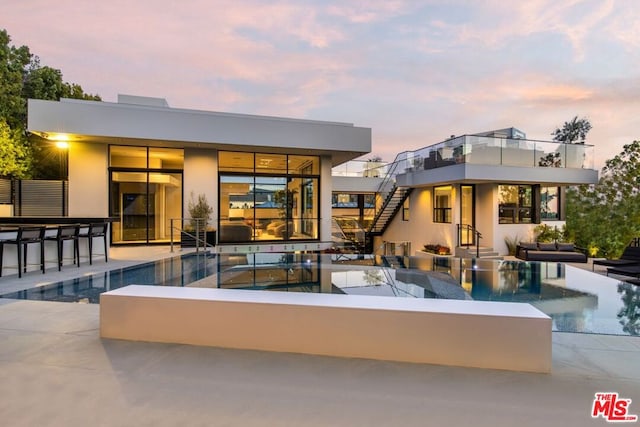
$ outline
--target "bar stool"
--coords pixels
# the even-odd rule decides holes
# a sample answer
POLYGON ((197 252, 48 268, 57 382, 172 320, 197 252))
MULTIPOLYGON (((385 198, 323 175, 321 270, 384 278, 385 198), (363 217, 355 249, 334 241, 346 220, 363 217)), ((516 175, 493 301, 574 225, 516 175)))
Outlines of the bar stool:
POLYGON ((0 240, 0 278, 2 275, 2 271, 4 248, 5 245, 10 244, 16 245, 17 249, 18 269, 18 277, 22 278, 23 267, 26 274, 27 268, 27 263, 28 245, 32 243, 40 243, 40 267, 43 274, 45 273, 44 256, 44 247, 43 242, 45 231, 45 227, 18 227, 16 239, 10 239, 0 240))
POLYGON ((103 237, 104 241, 104 248, 105 262, 108 262, 107 238, 108 222, 102 223, 91 223, 88 228, 86 232, 80 232, 78 236, 80 238, 88 238, 89 258, 90 264, 92 264, 92 257, 93 239, 97 237, 103 237))
POLYGON ((45 236, 43 241, 52 241, 57 243, 58 265, 58 269, 60 272, 63 264, 63 257, 64 241, 73 241, 73 260, 75 265, 77 259, 77 266, 80 267, 79 248, 79 244, 78 240, 80 227, 77 225, 59 225, 55 236, 45 236))

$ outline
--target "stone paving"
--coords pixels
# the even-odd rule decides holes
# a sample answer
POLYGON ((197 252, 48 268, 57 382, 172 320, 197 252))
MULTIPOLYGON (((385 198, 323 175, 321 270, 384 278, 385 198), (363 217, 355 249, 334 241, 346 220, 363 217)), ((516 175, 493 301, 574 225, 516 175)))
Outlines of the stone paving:
MULTIPOLYGON (((640 415, 640 337, 553 333, 553 370, 549 375, 302 355, 99 339, 99 305, 0 299, 0 424, 8 426, 393 426, 570 426, 607 425, 605 419, 591 419, 591 408, 595 392, 618 392, 621 397, 632 399, 630 413, 640 415)), ((114 248, 109 264, 97 262, 91 267, 81 267, 81 275, 171 255, 166 248, 139 248, 114 248)), ((13 279, 2 277, 0 287, 15 286, 13 279)), ((23 280, 40 283, 43 279, 29 273, 23 280)), ((47 271, 47 280, 58 281, 59 273, 47 271)), ((78 274, 77 268, 66 267, 61 274, 78 274)))

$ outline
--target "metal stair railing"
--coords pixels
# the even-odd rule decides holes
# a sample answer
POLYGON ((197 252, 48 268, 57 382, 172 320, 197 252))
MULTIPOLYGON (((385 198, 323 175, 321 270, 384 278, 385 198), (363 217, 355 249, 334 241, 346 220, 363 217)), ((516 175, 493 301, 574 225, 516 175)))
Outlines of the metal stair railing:
POLYGON ((458 233, 457 234, 457 246, 460 247, 464 246, 468 247, 475 244, 476 248, 476 257, 479 258, 480 246, 480 239, 482 238, 482 234, 473 226, 468 224, 457 224, 458 233), (463 243, 463 233, 466 237, 465 241, 468 243, 463 243), (469 244, 469 238, 470 234, 473 239, 469 244))
POLYGON ((396 183, 396 176, 400 173, 404 172, 413 166, 414 160, 412 156, 414 153, 410 151, 406 151, 398 154, 393 162, 387 165, 387 173, 378 188, 377 193, 383 201, 378 210, 376 202, 373 207, 367 211, 367 216, 373 217, 374 219, 369 227, 368 231, 371 232, 376 228, 377 222, 381 214, 384 210, 392 197, 397 188, 396 183))
MULTIPOLYGON (((184 235, 194 239, 196 252, 200 252, 200 249, 205 250, 216 246, 206 242, 206 234, 210 231, 207 231, 207 220, 204 218, 170 218, 170 251, 174 253, 174 232, 177 231, 179 236, 184 235), (190 225, 194 227, 194 230, 187 230, 185 226, 185 221, 188 221, 190 225)), ((178 241, 181 241, 181 237, 178 241)))

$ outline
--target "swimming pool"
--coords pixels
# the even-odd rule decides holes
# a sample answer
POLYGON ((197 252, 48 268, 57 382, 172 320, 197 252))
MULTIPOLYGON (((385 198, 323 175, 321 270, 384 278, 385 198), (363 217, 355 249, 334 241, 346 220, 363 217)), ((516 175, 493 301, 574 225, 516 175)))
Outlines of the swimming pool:
POLYGON ((224 288, 373 295, 384 297, 443 298, 517 302, 526 302, 532 304, 552 318, 554 331, 640 336, 640 287, 564 264, 514 261, 445 259, 426 260, 411 257, 408 269, 394 269, 375 266, 367 259, 356 257, 352 260, 337 262, 335 256, 323 254, 271 254, 231 255, 189 254, 16 292, 0 295, 0 298, 97 303, 102 292, 133 284, 165 286, 216 287, 224 288))

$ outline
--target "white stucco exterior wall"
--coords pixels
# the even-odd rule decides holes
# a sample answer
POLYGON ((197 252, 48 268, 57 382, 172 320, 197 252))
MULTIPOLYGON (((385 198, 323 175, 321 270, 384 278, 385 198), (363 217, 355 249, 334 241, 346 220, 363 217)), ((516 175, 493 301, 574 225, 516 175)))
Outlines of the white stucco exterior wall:
POLYGON ((320 167, 320 192, 319 196, 320 210, 319 214, 320 218, 320 241, 327 242, 331 242, 331 227, 332 209, 331 202, 333 186, 332 185, 332 171, 331 156, 321 156, 320 167))
POLYGON ((195 198, 200 194, 204 194, 209 204, 213 209, 211 221, 214 226, 217 224, 219 212, 218 205, 218 150, 193 148, 184 148, 183 195, 183 217, 189 217, 188 206, 192 191, 195 198))
POLYGON ((69 148, 69 217, 105 217, 109 216, 108 207, 109 182, 108 171, 108 154, 107 145, 98 143, 91 143, 71 142, 69 148))
MULTIPOLYGON (((381 241, 395 242, 406 241, 411 242, 411 251, 413 255, 426 244, 439 244, 446 245, 453 251, 456 243, 455 238, 455 223, 447 224, 433 222, 433 193, 432 188, 423 187, 414 189, 409 197, 410 216, 408 221, 402 221, 402 211, 398 212, 385 232, 381 241)), ((452 190, 452 196, 454 201, 458 192, 452 190)))

